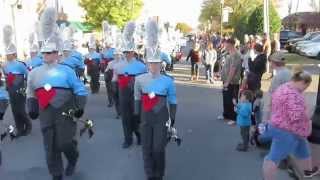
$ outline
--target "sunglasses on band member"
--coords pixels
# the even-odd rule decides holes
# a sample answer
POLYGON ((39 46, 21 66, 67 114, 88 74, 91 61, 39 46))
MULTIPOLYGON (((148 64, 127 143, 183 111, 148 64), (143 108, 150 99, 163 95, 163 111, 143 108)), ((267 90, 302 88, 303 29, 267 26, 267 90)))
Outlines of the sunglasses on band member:
POLYGON ((43 54, 48 54, 48 55, 56 53, 58 53, 58 51, 54 51, 50 52, 43 52, 43 54))

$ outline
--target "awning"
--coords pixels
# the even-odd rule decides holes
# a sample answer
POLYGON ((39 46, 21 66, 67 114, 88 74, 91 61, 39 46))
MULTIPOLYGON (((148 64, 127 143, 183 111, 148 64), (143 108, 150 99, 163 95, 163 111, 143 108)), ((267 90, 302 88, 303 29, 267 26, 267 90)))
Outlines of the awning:
POLYGON ((70 25, 68 26, 72 27, 78 31, 85 32, 83 33, 92 32, 93 28, 92 26, 91 26, 87 23, 80 22, 76 21, 70 21, 70 25))

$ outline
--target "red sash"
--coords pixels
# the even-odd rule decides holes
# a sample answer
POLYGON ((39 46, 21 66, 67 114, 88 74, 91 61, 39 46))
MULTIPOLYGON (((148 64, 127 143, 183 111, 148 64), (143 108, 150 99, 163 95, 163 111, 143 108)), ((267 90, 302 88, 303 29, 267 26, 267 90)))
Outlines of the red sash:
POLYGON ((13 84, 16 78, 16 75, 15 75, 11 73, 10 72, 7 76, 7 83, 8 87, 11 87, 13 84))
POLYGON ((133 80, 134 80, 134 76, 124 75, 119 75, 118 78, 118 85, 121 90, 122 90, 128 87, 129 83, 133 80))
POLYGON ((150 96, 146 94, 143 94, 141 98, 142 98, 142 105, 144 112, 149 112, 157 105, 160 100, 159 96, 155 96, 152 98, 148 97, 150 96))
POLYGON ((54 98, 56 94, 56 90, 53 88, 49 89, 51 90, 46 90, 43 88, 41 88, 36 90, 36 97, 38 98, 39 106, 42 110, 46 109, 50 103, 53 98, 54 98))

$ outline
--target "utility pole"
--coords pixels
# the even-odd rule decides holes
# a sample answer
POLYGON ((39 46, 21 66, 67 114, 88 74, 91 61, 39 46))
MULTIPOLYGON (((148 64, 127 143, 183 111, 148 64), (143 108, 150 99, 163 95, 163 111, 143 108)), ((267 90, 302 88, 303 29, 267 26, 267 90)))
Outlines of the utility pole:
POLYGON ((221 0, 220 3, 221 7, 220 5, 220 12, 221 16, 220 23, 220 34, 222 38, 223 32, 223 12, 224 0, 221 0))
POLYGON ((269 0, 264 0, 264 19, 263 17, 264 23, 264 33, 267 33, 269 35, 270 30, 269 21, 269 6, 270 8, 269 3, 270 5, 269 0))

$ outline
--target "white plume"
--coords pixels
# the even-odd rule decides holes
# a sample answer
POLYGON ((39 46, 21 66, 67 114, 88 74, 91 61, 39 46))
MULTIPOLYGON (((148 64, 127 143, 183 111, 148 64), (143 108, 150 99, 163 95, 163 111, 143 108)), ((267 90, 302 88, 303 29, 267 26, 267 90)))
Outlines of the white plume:
POLYGON ((156 58, 159 54, 158 48, 159 44, 159 28, 158 24, 155 20, 150 18, 147 22, 145 29, 146 45, 146 53, 147 59, 152 59, 156 58))
POLYGON ((4 25, 3 32, 3 42, 5 47, 8 47, 12 42, 13 30, 11 26, 10 25, 6 25, 5 27, 4 25))
POLYGON ((41 33, 43 37, 44 40, 46 40, 55 33, 56 33, 57 29, 56 21, 57 19, 57 14, 55 9, 53 8, 47 8, 42 14, 40 20, 41 29, 41 33))
POLYGON ((34 44, 35 42, 36 37, 34 36, 36 36, 34 32, 30 33, 29 36, 28 41, 30 46, 34 44))
POLYGON ((147 48, 149 48, 155 51, 158 47, 159 43, 159 29, 158 25, 156 21, 152 19, 149 19, 146 25, 146 44, 147 48))
POLYGON ((136 26, 135 22, 128 22, 124 29, 124 40, 128 42, 133 42, 134 40, 133 38, 136 26))

